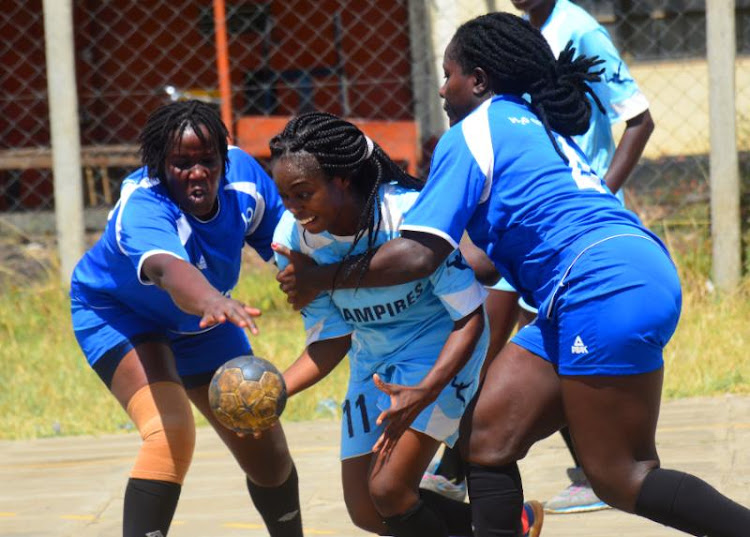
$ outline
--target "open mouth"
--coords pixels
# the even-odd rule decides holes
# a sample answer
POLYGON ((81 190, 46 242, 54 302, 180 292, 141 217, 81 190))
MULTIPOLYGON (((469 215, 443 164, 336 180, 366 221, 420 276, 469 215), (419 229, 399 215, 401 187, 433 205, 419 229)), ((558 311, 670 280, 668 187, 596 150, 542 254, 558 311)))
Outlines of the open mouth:
POLYGON ((308 224, 314 221, 316 217, 314 216, 312 216, 307 218, 301 219, 297 219, 298 222, 303 226, 308 224))

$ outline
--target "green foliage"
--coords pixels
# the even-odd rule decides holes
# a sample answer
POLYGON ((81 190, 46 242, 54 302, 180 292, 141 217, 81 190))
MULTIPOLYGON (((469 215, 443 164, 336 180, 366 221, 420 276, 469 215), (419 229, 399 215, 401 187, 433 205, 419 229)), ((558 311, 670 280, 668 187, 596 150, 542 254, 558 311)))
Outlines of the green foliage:
MULTIPOLYGON (((0 381, 4 389, 0 393, 0 438, 6 439, 67 435, 108 433, 132 429, 129 419, 86 363, 72 333, 67 294, 56 284, 49 284, 7 289, 0 299, 0 381)), ((674 237, 667 237, 681 268, 684 293, 683 316, 676 334, 666 349, 665 397, 679 397, 727 393, 750 393, 750 361, 746 357, 746 349, 750 347, 750 279, 735 294, 725 295, 710 291, 706 283, 707 243, 698 241, 698 252, 675 243, 674 237)), ((299 315, 291 310, 278 288, 271 266, 250 261, 234 295, 264 311, 259 321, 260 335, 251 338, 255 354, 270 360, 283 370, 294 361, 304 347, 304 333, 299 315)), ((348 366, 345 360, 332 374, 317 385, 290 399, 283 420, 331 418, 337 411, 324 404, 343 399, 348 379, 348 366)), ((206 424, 199 416, 198 423, 206 424)))

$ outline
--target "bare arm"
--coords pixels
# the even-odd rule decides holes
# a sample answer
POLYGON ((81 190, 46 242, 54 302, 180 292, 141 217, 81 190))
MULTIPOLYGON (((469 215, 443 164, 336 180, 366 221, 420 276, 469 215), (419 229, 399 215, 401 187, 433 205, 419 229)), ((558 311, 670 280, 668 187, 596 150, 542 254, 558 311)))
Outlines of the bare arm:
POLYGON ((238 301, 225 296, 210 284, 201 271, 186 261, 167 254, 155 254, 145 260, 141 269, 144 277, 168 293, 174 302, 182 311, 202 317, 200 324, 201 328, 229 321, 243 328, 249 328, 253 334, 259 333, 252 317, 261 315, 258 309, 249 307, 238 301))
POLYGON ((435 363, 417 386, 407 386, 385 383, 375 374, 374 381, 378 388, 388 394, 391 399, 391 406, 378 416, 377 423, 387 422, 384 432, 374 447, 373 451, 392 449, 400 437, 422 410, 435 400, 448 383, 470 359, 484 328, 484 308, 480 306, 470 314, 454 323, 454 327, 447 339, 435 363))
POLYGON ((500 275, 494 264, 483 250, 472 243, 467 234, 464 234, 459 246, 461 253, 475 273, 476 278, 481 284, 490 286, 495 284, 500 280, 500 275))
POLYGON ((299 357, 283 374, 287 389, 287 394, 291 396, 308 388, 327 376, 343 359, 351 346, 351 336, 343 337, 315 342, 308 346, 299 357))
POLYGON ((648 109, 627 121, 625 130, 617 147, 609 168, 604 179, 611 191, 615 193, 622 188, 641 156, 648 140, 654 129, 654 122, 648 109))
POLYGON ((306 256, 290 251, 285 247, 274 244, 274 250, 290 259, 290 264, 276 275, 281 287, 288 297, 288 301, 293 304, 295 309, 300 309, 310 303, 320 292, 337 288, 350 288, 358 285, 362 287, 376 287, 396 285, 425 277, 432 274, 454 248, 445 240, 435 235, 425 233, 405 232, 403 236, 389 241, 380 247, 369 261, 368 268, 360 281, 358 273, 354 272, 347 278, 342 277, 346 272, 346 262, 328 265, 316 265, 306 256))

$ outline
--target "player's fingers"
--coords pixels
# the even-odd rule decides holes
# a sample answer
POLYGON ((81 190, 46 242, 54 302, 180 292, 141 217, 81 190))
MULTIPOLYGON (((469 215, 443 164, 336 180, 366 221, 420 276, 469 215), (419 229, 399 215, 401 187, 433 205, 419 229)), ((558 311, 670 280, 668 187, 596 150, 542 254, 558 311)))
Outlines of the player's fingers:
POLYGON ((373 374, 373 381, 377 388, 387 394, 393 394, 391 389, 390 384, 386 383, 382 380, 378 374, 373 374))
POLYGON ((271 244, 271 248, 277 253, 289 259, 291 258, 291 252, 289 248, 281 244, 275 242, 271 244))
POLYGON ((253 317, 258 317, 262 315, 262 311, 260 309, 253 307, 245 305, 243 305, 243 308, 247 314, 253 317))
POLYGON ((391 409, 386 409, 380 413, 376 420, 376 425, 380 425, 383 423, 388 421, 390 417, 391 413, 391 409))

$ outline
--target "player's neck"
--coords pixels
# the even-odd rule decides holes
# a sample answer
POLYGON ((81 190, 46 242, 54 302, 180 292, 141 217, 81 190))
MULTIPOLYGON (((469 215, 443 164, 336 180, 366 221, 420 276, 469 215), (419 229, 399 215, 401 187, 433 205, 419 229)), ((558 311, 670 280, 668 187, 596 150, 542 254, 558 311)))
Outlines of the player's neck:
POLYGON ((535 28, 540 29, 550 16, 556 4, 556 0, 550 0, 549 2, 544 2, 539 6, 528 11, 529 21, 535 28))

